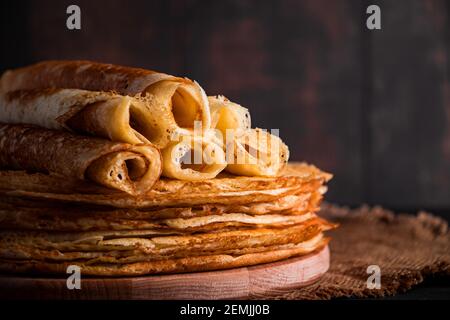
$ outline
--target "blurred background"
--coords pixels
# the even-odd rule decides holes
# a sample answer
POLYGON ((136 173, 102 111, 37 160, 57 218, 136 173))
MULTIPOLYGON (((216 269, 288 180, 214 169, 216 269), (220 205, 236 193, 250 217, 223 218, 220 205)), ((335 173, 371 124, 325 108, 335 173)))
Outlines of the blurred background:
POLYGON ((304 160, 335 174, 326 199, 341 204, 355 206, 365 203, 403 211, 431 210, 450 218, 450 86, 449 82, 450 2, 443 0, 393 0, 389 1, 325 0, 291 0, 269 1, 225 0, 171 0, 151 1, 137 0, 9 1, 0 1, 2 43, 0 71, 48 59, 87 59, 152 69, 197 80, 209 94, 222 94, 250 109, 254 126, 265 128, 279 128, 281 136, 290 147, 292 160, 304 160), (72 4, 80 5, 82 30, 69 31, 66 27, 66 8, 72 4), (372 4, 380 5, 382 29, 371 31, 366 28, 366 8, 372 4))

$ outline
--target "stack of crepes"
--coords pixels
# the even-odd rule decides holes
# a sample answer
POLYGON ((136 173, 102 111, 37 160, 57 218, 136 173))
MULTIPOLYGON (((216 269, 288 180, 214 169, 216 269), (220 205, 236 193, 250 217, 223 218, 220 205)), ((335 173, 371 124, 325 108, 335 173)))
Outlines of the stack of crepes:
POLYGON ((147 70, 83 61, 49 61, 4 73, 0 83, 0 271, 14 272, 65 273, 69 265, 78 265, 82 274, 112 276, 186 272, 221 269, 269 262, 309 253, 324 247, 328 241, 322 232, 334 226, 315 215, 331 175, 304 163, 287 164, 289 153, 287 146, 278 137, 260 129, 251 129, 250 115, 247 109, 220 96, 208 97, 200 86, 193 81, 147 70))

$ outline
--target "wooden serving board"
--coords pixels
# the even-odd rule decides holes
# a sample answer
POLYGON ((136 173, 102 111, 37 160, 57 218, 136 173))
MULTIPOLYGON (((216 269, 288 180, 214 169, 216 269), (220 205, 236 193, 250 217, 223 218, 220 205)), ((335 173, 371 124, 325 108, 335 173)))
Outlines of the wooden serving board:
POLYGON ((81 289, 68 290, 66 284, 66 279, 58 278, 30 277, 23 277, 12 275, 0 275, 0 298, 7 299, 144 299, 193 299, 237 299, 256 298, 281 293, 313 283, 329 269, 329 249, 326 247, 321 250, 302 257, 298 257, 272 263, 226 270, 182 274, 113 278, 81 278, 81 289))

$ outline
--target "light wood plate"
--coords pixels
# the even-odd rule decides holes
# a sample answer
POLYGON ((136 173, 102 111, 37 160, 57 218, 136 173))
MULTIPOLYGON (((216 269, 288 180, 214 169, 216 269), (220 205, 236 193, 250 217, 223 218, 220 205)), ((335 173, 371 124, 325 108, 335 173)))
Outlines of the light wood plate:
POLYGON ((326 247, 321 250, 305 256, 293 258, 277 262, 247 267, 225 270, 182 274, 113 278, 81 278, 81 290, 68 290, 66 284, 66 279, 59 278, 27 277, 11 275, 0 275, 0 298, 7 299, 145 299, 241 299, 262 297, 281 293, 313 283, 329 269, 329 249, 326 247))

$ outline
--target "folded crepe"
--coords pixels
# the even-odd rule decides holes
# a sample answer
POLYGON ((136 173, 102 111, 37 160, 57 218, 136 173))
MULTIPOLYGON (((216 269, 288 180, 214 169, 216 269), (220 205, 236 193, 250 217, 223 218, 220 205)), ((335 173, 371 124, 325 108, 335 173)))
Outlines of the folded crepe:
POLYGON ((88 179, 107 187, 120 190, 130 194, 139 194, 150 190, 158 179, 161 172, 161 157, 158 149, 150 144, 142 145, 132 145, 123 143, 111 142, 107 140, 74 135, 70 133, 54 130, 49 130, 27 125, 16 125, 0 124, 0 168, 5 169, 17 169, 58 174, 64 178, 88 179))
POLYGON ((163 164, 163 175, 170 178, 182 180, 187 180, 191 181, 213 179, 225 168, 227 164, 225 158, 225 154, 221 146, 217 145, 214 141, 203 136, 188 135, 180 137, 179 141, 170 143, 166 148, 162 150, 163 164))
POLYGON ((219 95, 220 96, 212 96, 208 97, 210 107, 211 115, 211 127, 220 130, 221 133, 224 139, 226 139, 227 130, 233 130, 233 134, 238 134, 242 133, 251 128, 251 119, 249 111, 245 108, 237 104, 232 102, 223 96, 219 95))
POLYGON ((227 171, 237 175, 254 176, 277 176, 286 165, 289 157, 289 149, 278 136, 273 135, 262 129, 251 129, 251 120, 249 110, 231 101, 221 95, 208 97, 211 112, 212 128, 216 130, 216 137, 215 141, 224 148, 228 165, 226 168, 227 171))
POLYGON ((279 137, 271 134, 264 130, 258 128, 247 130, 244 134, 238 135, 234 135, 232 141, 227 141, 226 156, 228 164, 226 170, 236 175, 253 176, 277 176, 287 164, 289 156, 289 150, 279 137))
POLYGON ((46 89, 22 90, 4 93, 0 93, 0 122, 11 124, 31 124, 50 129, 61 129, 82 133, 88 133, 92 135, 109 139, 113 141, 137 144, 152 142, 157 147, 164 147, 170 140, 170 134, 181 133, 172 116, 170 110, 164 110, 164 106, 157 103, 155 97, 149 95, 145 98, 124 96, 109 92, 102 92, 73 89, 62 89, 48 88, 46 89))
MULTIPOLYGON (((168 143, 170 135, 175 131, 184 134, 193 129, 197 120, 201 125, 202 129, 206 130, 210 128, 211 123, 209 105, 206 95, 203 90, 197 83, 190 80, 148 70, 86 61, 45 61, 30 66, 5 72, 0 80, 0 90, 3 94, 14 91, 36 89, 55 88, 78 89, 94 91, 113 91, 121 95, 134 96, 138 95, 147 99, 147 106, 158 120, 157 125, 165 134, 149 140, 161 147, 168 143)), ((137 110, 134 118, 139 118, 141 113, 137 110)), ((156 123, 145 124, 153 127, 156 123)))

